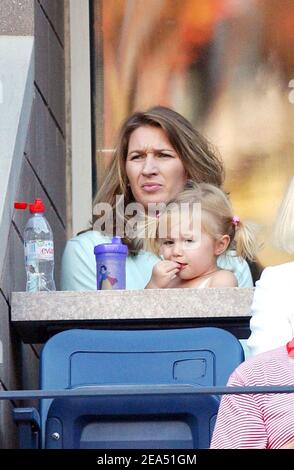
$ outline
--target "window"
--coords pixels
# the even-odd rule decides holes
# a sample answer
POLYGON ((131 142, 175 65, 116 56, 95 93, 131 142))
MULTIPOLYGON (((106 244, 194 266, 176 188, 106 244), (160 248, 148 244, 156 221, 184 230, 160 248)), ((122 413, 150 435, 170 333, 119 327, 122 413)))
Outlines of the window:
POLYGON ((122 120, 131 112, 158 104, 170 106, 184 115, 219 148, 226 165, 226 189, 230 192, 236 212, 243 218, 255 219, 263 228, 263 237, 268 241, 260 256, 263 265, 285 261, 287 257, 273 250, 269 242, 272 230, 272 224, 283 193, 294 169, 294 0, 136 0, 92 0, 94 51, 93 51, 95 130, 96 151, 95 170, 98 186, 111 159, 116 132, 122 120))

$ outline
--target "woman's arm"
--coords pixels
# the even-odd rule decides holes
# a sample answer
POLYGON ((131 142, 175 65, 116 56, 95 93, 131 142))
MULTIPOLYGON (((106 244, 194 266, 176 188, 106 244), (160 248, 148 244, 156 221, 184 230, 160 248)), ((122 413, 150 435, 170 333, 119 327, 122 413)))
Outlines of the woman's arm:
POLYGON ((61 290, 79 291, 94 290, 97 290, 96 281, 96 264, 93 250, 96 243, 92 240, 93 236, 87 232, 68 241, 65 248, 62 258, 61 267, 61 290))
POLYGON ((293 304, 294 293, 291 287, 291 276, 294 276, 294 269, 290 268, 293 263, 290 264, 267 268, 263 272, 260 280, 257 282, 251 309, 251 313, 252 317, 250 323, 251 335, 247 342, 250 353, 254 355, 283 345, 293 337, 293 333, 290 319, 294 309, 293 304))
POLYGON ((294 440, 291 440, 291 441, 281 447, 281 449, 294 449, 294 440))

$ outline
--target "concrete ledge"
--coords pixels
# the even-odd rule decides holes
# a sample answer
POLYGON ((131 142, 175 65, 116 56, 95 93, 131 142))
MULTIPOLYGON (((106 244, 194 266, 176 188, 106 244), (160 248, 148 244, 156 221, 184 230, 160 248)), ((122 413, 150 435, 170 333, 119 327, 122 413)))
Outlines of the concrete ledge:
POLYGON ((1 20, 0 25, 0 35, 6 35, 25 36, 34 34, 34 0, 1 0, 0 5, 0 16, 1 20))
POLYGON ((249 288, 244 289, 240 288, 209 288, 207 289, 165 289, 94 291, 84 292, 61 292, 39 293, 13 292, 12 297, 12 321, 67 320, 81 320, 85 319, 98 320, 144 319, 206 317, 232 317, 249 316, 253 293, 253 289, 249 288))
POLYGON ((130 327, 134 328, 151 327, 166 325, 172 328, 175 324, 185 326, 196 324, 203 326, 212 325, 224 327, 232 331, 239 331, 238 337, 245 337, 244 328, 248 329, 249 324, 250 308, 253 296, 253 289, 228 288, 220 289, 179 289, 145 290, 133 291, 129 290, 76 292, 57 292, 32 294, 23 292, 16 292, 12 294, 12 321, 16 326, 24 341, 32 340, 36 342, 40 342, 51 333, 67 328, 105 328, 130 327))

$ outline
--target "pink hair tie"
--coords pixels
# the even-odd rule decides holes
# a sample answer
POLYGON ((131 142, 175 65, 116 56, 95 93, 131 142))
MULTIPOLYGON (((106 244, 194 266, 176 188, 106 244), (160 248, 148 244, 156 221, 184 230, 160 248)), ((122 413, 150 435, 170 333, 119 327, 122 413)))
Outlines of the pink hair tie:
POLYGON ((236 228, 240 222, 240 220, 239 216, 235 215, 232 217, 232 223, 236 228))

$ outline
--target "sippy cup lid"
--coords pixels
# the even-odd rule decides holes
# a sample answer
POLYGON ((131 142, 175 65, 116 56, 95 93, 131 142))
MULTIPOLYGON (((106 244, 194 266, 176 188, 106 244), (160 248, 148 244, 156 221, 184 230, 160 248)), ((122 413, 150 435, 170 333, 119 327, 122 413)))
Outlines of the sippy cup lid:
POLYGON ((121 240, 121 237, 116 236, 112 238, 112 242, 110 243, 101 244, 94 247, 94 254, 96 255, 100 254, 111 253, 127 255, 128 253, 128 249, 127 245, 123 244, 121 240))

